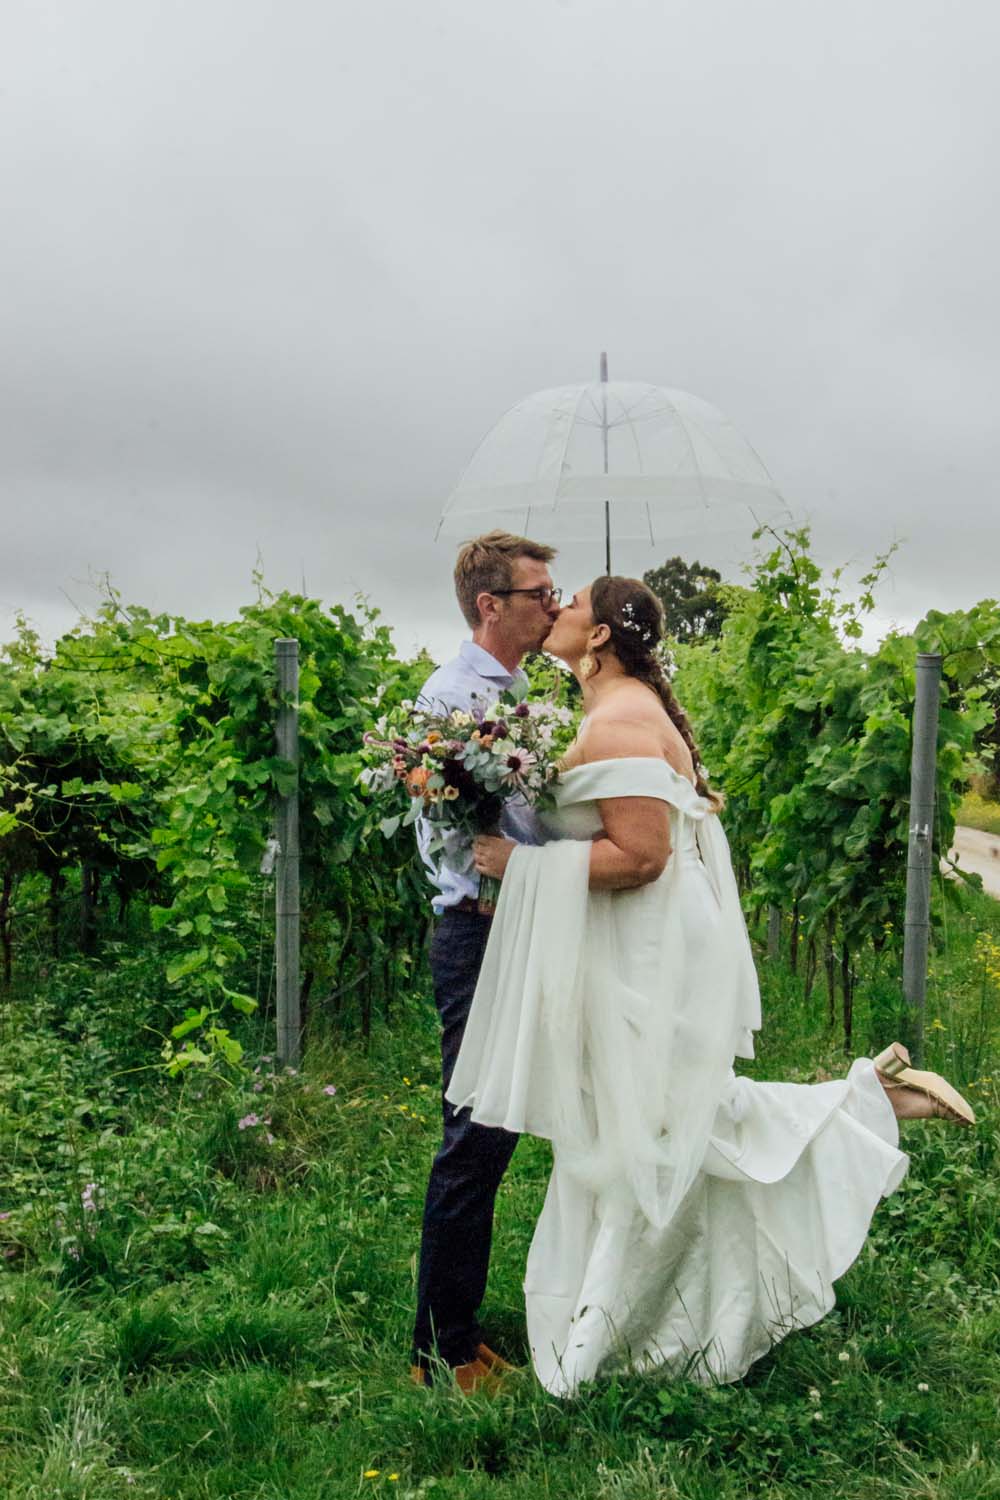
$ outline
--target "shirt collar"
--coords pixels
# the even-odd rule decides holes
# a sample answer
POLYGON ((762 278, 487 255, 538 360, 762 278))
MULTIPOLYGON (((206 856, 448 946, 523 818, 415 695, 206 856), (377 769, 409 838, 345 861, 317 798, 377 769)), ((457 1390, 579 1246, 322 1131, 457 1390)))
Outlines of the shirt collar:
POLYGON ((475 642, 470 640, 464 640, 460 647, 460 655, 481 677, 499 680, 507 684, 517 680, 524 680, 526 675, 520 667, 511 672, 486 650, 475 642))

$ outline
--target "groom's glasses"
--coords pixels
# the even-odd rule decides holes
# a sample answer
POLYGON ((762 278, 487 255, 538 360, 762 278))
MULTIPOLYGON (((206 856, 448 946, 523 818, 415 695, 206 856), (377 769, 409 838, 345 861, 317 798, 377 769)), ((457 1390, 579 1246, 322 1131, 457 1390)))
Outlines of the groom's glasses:
POLYGON ((495 590, 489 591, 497 596, 506 596, 518 594, 528 595, 536 598, 543 608, 547 608, 552 602, 560 604, 563 590, 559 587, 550 588, 542 587, 535 588, 514 588, 502 590, 495 590))

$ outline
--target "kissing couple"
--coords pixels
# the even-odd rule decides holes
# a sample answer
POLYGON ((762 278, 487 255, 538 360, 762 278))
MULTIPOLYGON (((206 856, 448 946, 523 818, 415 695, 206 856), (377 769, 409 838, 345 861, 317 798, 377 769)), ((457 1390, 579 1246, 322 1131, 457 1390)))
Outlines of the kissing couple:
MULTIPOLYGON (((541 648, 561 659, 581 683, 584 716, 561 765, 553 812, 538 816, 527 803, 507 802, 499 836, 447 834, 443 851, 424 858, 435 889, 430 965, 441 1023, 443 1139, 430 1171, 423 1218, 411 1376, 422 1385, 450 1371, 460 1390, 497 1389, 514 1369, 489 1343, 477 1316, 486 1288, 496 1193, 522 1132, 550 1139, 554 1165, 527 1259, 525 1289, 528 1342, 537 1379, 557 1396, 614 1369, 667 1369, 703 1382, 733 1382, 787 1333, 819 1321, 835 1303, 833 1283, 856 1260, 879 1201, 896 1190, 909 1164, 899 1147, 897 1119, 938 1117, 972 1125, 971 1107, 942 1078, 910 1069, 905 1048, 894 1042, 876 1059, 858 1058, 844 1079, 811 1085, 757 1082, 734 1074, 734 1058, 750 1058, 761 1015, 757 978, 720 814, 723 800, 709 788, 692 732, 659 663, 663 611, 650 589, 635 579, 602 576, 561 605, 549 571, 552 547, 496 530, 462 545, 454 568, 457 600, 471 632, 455 659, 431 674, 417 707, 465 711, 524 680, 522 657, 541 648), (494 916, 479 912, 479 876, 503 880, 494 916)), ((417 838, 426 852, 431 829, 420 819, 417 838)))

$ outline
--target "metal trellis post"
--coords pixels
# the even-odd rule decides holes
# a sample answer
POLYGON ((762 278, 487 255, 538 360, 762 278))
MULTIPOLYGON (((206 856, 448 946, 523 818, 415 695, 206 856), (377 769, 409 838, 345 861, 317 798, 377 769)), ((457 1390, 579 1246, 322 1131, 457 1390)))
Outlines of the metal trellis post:
POLYGON ((298 766, 299 762, 297 697, 299 677, 298 640, 278 639, 275 643, 277 679, 280 699, 276 727, 278 757, 296 766, 296 781, 290 792, 278 798, 276 825, 278 848, 276 864, 276 990, 277 1056, 282 1065, 298 1066, 301 1053, 300 990, 300 939, 298 766))
POLYGON ((909 1044, 914 1062, 918 1067, 922 1064, 930 915, 939 700, 942 660, 940 654, 921 654, 917 655, 916 686, 912 740, 911 783, 903 962, 903 985, 909 1044))

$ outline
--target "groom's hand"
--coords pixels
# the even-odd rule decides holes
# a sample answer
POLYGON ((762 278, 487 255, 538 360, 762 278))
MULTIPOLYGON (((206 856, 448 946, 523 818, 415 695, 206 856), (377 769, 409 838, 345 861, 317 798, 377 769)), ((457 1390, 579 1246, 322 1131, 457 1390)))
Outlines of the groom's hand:
POLYGON ((512 853, 517 846, 515 841, 507 838, 488 835, 479 835, 473 841, 473 863, 478 873, 497 879, 502 879, 508 862, 512 853))

